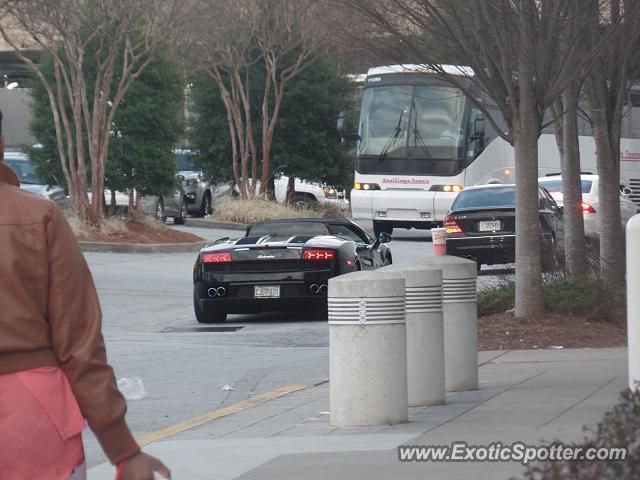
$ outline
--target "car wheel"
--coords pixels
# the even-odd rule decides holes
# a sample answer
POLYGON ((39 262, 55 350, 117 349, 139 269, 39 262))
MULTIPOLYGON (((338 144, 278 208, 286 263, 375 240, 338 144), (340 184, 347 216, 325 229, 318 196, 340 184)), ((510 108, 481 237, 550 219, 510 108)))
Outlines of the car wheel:
POLYGON ((306 209, 315 206, 317 203, 317 199, 313 196, 301 193, 296 193, 294 201, 296 208, 301 209, 306 209))
POLYGON ((373 224, 373 228, 375 239, 377 240, 381 232, 382 233, 387 233, 391 235, 393 231, 393 225, 392 225, 387 222, 375 221, 374 219, 373 224))
POLYGON ((211 208, 212 206, 211 197, 210 193, 206 192, 204 196, 199 212, 199 216, 201 217, 205 217, 207 215, 211 214, 211 208))
POLYGON ((165 212, 164 207, 163 200, 160 196, 157 201, 156 206, 154 217, 161 222, 165 222, 166 220, 165 212))
POLYGON ((220 323, 224 323, 226 320, 227 314, 221 313, 206 313, 201 310, 198 300, 196 292, 194 290, 194 310, 197 322, 203 324, 220 323))
POLYGON ((186 223, 187 215, 188 215, 187 206, 186 200, 183 198, 181 203, 180 212, 181 212, 180 216, 176 217, 174 217, 174 223, 178 225, 183 225, 186 223))
POLYGON ((553 272, 557 270, 559 265, 558 254, 556 242, 555 237, 552 237, 549 246, 547 250, 542 252, 542 268, 543 272, 553 272))

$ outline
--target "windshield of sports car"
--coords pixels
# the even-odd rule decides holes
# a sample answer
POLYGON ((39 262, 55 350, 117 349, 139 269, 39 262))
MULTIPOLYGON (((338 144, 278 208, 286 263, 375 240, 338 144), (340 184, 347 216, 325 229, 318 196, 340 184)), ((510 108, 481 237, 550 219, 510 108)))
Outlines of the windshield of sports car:
POLYGON ((506 186, 504 187, 495 187, 464 190, 457 196, 452 205, 451 210, 478 209, 501 208, 515 208, 516 194, 514 186, 506 186))
POLYGON ((452 175, 461 170, 465 152, 465 116, 467 101, 461 90, 452 87, 431 85, 387 85, 368 88, 364 90, 363 94, 357 151, 357 171, 361 173, 415 174, 452 175))
POLYGON ((357 228, 352 228, 348 225, 319 222, 301 222, 291 221, 289 222, 278 222, 257 224, 251 227, 247 233, 247 237, 263 237, 267 236, 273 238, 289 238, 295 236, 305 236, 328 235, 335 236, 340 238, 358 243, 368 243, 369 240, 364 232, 360 232, 357 228))
POLYGON ((34 166, 29 161, 24 158, 10 157, 5 157, 5 163, 13 169, 17 173, 21 183, 25 184, 44 185, 45 183, 39 176, 36 171, 34 166))

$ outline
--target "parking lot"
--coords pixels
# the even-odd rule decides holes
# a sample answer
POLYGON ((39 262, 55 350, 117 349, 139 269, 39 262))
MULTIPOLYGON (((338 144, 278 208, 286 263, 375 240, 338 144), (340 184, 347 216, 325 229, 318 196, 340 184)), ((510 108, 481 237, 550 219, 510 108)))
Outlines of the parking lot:
MULTIPOLYGON (((232 315, 222 329, 212 326, 198 325, 193 316, 191 275, 195 254, 140 254, 86 253, 86 258, 93 273, 103 307, 105 337, 111 362, 115 366, 117 378, 138 377, 142 379, 147 395, 144 399, 129 402, 128 420, 136 436, 141 436, 246 399, 252 396, 292 384, 314 384, 328 380, 328 332, 325 315, 306 312, 284 314, 232 315)), ((433 255, 433 248, 427 234, 422 231, 396 230, 392 247, 395 264, 410 264, 433 255)), ((210 240, 241 235, 241 231, 187 227, 176 227, 210 240)), ((102 462, 104 458, 91 433, 87 430, 87 457, 89 466, 102 462)), ((484 283, 493 277, 482 275, 479 283, 484 283)))

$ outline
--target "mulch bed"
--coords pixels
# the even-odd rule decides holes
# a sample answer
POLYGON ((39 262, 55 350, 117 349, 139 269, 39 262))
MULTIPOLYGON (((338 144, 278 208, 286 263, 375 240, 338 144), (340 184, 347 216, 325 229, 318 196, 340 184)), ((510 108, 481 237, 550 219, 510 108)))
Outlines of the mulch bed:
POLYGON ((570 348, 594 348, 623 347, 627 345, 626 319, 624 311, 616 313, 611 320, 596 320, 585 317, 559 314, 548 314, 543 317, 526 319, 517 319, 510 313, 494 314, 479 318, 478 333, 480 350, 546 349, 555 347, 570 348))
POLYGON ((164 226, 158 227, 151 226, 140 222, 127 222, 128 229, 108 233, 101 231, 95 230, 78 237, 78 240, 87 241, 113 243, 154 244, 168 244, 198 242, 204 242, 207 241, 193 234, 179 231, 164 226))

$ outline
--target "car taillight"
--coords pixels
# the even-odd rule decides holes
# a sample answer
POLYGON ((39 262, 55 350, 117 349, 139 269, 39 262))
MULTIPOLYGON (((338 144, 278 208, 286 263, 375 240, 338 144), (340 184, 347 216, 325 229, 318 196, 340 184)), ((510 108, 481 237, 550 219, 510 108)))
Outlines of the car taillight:
POLYGON ((461 191, 463 186, 455 184, 453 185, 432 185, 430 189, 430 191, 435 191, 453 193, 457 193, 461 191))
POLYGON ((216 253, 211 253, 203 255, 203 263, 227 263, 232 262, 232 258, 230 252, 218 252, 216 253))
POLYGON ((589 204, 585 202, 581 202, 581 206, 583 214, 587 214, 596 213, 596 212, 592 205, 589 204))
POLYGON ((335 252, 332 250, 305 250, 303 254, 303 260, 321 261, 332 260, 335 256, 335 252))
POLYGON ((456 221, 452 216, 448 216, 445 221, 444 226, 445 229, 447 234, 454 234, 463 233, 463 231, 456 221))

